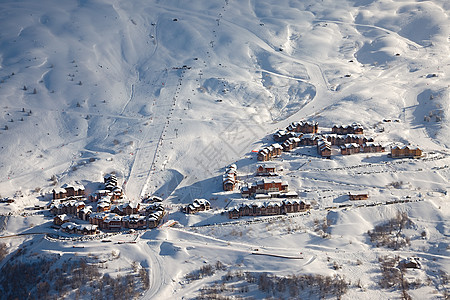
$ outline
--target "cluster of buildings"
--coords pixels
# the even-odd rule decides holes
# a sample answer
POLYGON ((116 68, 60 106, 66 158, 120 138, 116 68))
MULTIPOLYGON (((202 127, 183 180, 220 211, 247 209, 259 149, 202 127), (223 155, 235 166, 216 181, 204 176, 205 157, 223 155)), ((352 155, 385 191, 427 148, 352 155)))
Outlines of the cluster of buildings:
POLYGON ((195 199, 193 203, 189 204, 184 207, 183 208, 183 212, 187 214, 194 214, 200 211, 204 211, 212 209, 209 201, 205 199, 195 199))
POLYGON ((343 155, 347 155, 362 152, 369 153, 382 152, 386 149, 380 144, 374 142, 373 138, 364 136, 364 130, 361 124, 355 123, 348 125, 333 125, 331 133, 319 133, 318 122, 303 122, 294 122, 288 126, 285 130, 279 130, 272 136, 277 143, 259 150, 257 157, 258 161, 268 161, 275 157, 279 157, 281 153, 290 151, 300 146, 317 146, 318 154, 323 157, 330 158, 332 153, 332 146, 337 146, 343 155))
POLYGON ((225 172, 223 176, 223 190, 226 191, 232 191, 235 187, 237 179, 237 166, 234 164, 232 164, 227 167, 226 166, 225 172))
POLYGON ((308 210, 312 207, 310 204, 301 200, 286 200, 279 202, 272 202, 258 203, 244 204, 234 207, 228 210, 228 217, 231 219, 236 219, 245 216, 263 216, 280 215, 288 213, 303 212, 308 210))
POLYGON ((61 226, 62 230, 70 233, 91 234, 97 233, 98 229, 117 230, 124 228, 142 229, 156 227, 164 216, 164 208, 160 200, 153 203, 124 202, 125 198, 123 191, 117 184, 117 177, 113 174, 107 174, 104 178, 104 189, 99 190, 89 195, 87 199, 84 194, 84 187, 77 187, 65 185, 60 189, 53 191, 53 200, 50 206, 50 212, 55 215, 53 224, 61 226), (76 224, 71 221, 76 219, 86 221, 91 224, 76 224), (90 201, 92 205, 86 205, 84 201, 90 201))
POLYGON ((130 229, 144 229, 149 228, 149 229, 157 227, 164 215, 164 210, 163 205, 159 204, 139 212, 135 214, 124 215, 120 215, 112 212, 103 212, 91 214, 89 220, 90 224, 97 225, 101 229, 113 231, 117 231, 123 228, 130 229))
POLYGON ((98 190, 88 196, 89 200, 93 202, 99 202, 105 201, 109 202, 114 201, 119 201, 124 199, 124 195, 123 190, 120 186, 117 185, 117 177, 113 174, 106 174, 104 177, 104 189, 98 190))
POLYGON ((138 211, 136 208, 129 208, 129 210, 123 210, 118 213, 117 211, 82 213, 82 210, 71 216, 66 214, 56 215, 54 218, 54 225, 60 225, 62 230, 71 233, 93 234, 98 233, 98 229, 109 230, 113 231, 123 229, 121 228, 134 229, 156 228, 164 214, 164 208, 161 203, 155 203, 138 211), (72 222, 75 219, 82 219, 87 221, 91 224, 76 224, 72 222), (74 224, 79 227, 70 226, 68 229, 66 223, 74 224), (85 228, 97 229, 95 230, 85 230, 85 228))

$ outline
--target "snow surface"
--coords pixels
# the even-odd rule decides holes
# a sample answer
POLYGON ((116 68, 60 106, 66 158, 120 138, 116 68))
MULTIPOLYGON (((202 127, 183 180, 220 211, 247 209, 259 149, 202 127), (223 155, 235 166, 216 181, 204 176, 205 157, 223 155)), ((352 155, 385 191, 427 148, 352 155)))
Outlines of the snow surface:
MULTIPOLYGON (((42 234, 5 239, 12 250, 31 239, 41 241, 33 245, 42 251, 110 253, 113 248, 120 251, 123 262, 138 260, 151 271, 151 285, 144 298, 182 299, 197 296, 199 288, 218 279, 219 274, 187 285, 182 280, 187 273, 219 260, 232 269, 281 274, 340 274, 354 282, 361 278, 365 289, 352 288, 344 297, 369 299, 397 297, 398 291, 380 289, 376 284, 379 268, 377 258, 393 251, 371 245, 365 232, 405 210, 417 226, 416 235, 426 230, 427 239, 414 239, 410 247, 397 251, 400 255, 422 257, 425 275, 432 276, 434 270, 450 270, 448 247, 449 221, 448 195, 450 172, 449 71, 450 4, 446 0, 416 1, 324 0, 212 1, 117 1, 38 1, 3 1, 0 5, 2 31, 0 35, 0 171, 0 193, 16 199, 14 204, 0 204, 0 212, 14 214, 0 227, 2 236, 24 233, 51 231, 47 215, 27 215, 27 207, 47 203, 48 194, 55 186, 50 178, 55 174, 58 187, 65 183, 86 185, 88 191, 96 189, 104 174, 115 171, 131 201, 148 194, 161 195, 179 228, 164 227, 141 234, 137 244, 107 244, 96 241, 79 242, 86 248, 73 250, 72 245, 42 239, 42 234), (250 151, 272 143, 271 134, 293 122, 303 119, 318 121, 320 127, 330 128, 335 124, 361 123, 368 134, 386 146, 412 144, 424 150, 425 158, 416 160, 391 160, 385 153, 335 156, 329 161, 318 158, 314 147, 300 148, 276 161, 291 189, 315 204, 311 214, 278 218, 262 218, 261 222, 247 223, 248 217, 232 225, 221 212, 242 201, 238 192, 221 192, 221 176, 226 165, 235 162, 243 179, 252 178, 257 157, 250 151), (331 207, 348 202, 344 194, 367 191, 373 203, 404 199, 421 200, 410 203, 326 210, 331 207), (191 202, 196 198, 210 198, 213 210, 188 217, 178 211, 181 206, 191 202), (312 230, 314 218, 332 220, 330 238, 324 239, 312 230), (293 256, 302 251, 304 259, 295 261, 250 254, 255 247, 273 254, 293 256), (341 270, 332 270, 327 257, 344 265, 341 270)), ((410 293, 416 299, 439 297, 430 286, 424 286, 410 293)), ((118 241, 126 237, 119 236, 111 239, 118 241)))

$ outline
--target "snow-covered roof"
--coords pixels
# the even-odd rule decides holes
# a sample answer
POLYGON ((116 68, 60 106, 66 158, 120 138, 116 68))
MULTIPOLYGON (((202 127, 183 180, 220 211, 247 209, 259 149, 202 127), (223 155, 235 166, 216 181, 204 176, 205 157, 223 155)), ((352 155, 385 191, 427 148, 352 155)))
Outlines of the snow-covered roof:
POLYGON ((137 202, 127 202, 129 203, 124 203, 120 205, 124 208, 128 208, 135 209, 139 208, 140 204, 137 202))
POLYGON ((85 214, 87 213, 91 213, 93 210, 92 206, 87 206, 83 208, 79 211, 85 214))
POLYGON ((67 192, 66 189, 65 189, 61 187, 60 188, 56 188, 52 189, 56 192, 54 193, 66 193, 67 192))
POLYGON ((264 163, 262 164, 257 164, 257 168, 261 167, 265 169, 270 168, 276 168, 276 164, 272 163, 264 163))
POLYGON ((280 144, 276 143, 272 144, 272 147, 275 149, 282 149, 282 146, 280 144))
POLYGON ((64 183, 66 184, 63 184, 61 188, 65 189, 70 188, 74 188, 76 190, 83 190, 85 189, 83 185, 77 184, 70 184, 64 183))
POLYGON ((67 222, 61 225, 62 230, 63 229, 67 229, 71 230, 76 228, 77 226, 77 224, 72 222, 67 222))
POLYGON ((283 183, 281 179, 277 178, 264 178, 260 180, 256 183, 259 184, 276 183, 283 183))
POLYGON ((361 146, 355 143, 349 143, 347 144, 341 145, 340 148, 343 149, 358 148, 361 146))
POLYGON ((65 214, 60 214, 62 215, 58 215, 54 218, 57 218, 61 220, 61 221, 65 221, 70 219, 70 217, 65 214))
POLYGON ((104 178, 106 180, 115 179, 117 178, 116 175, 109 173, 105 175, 104 178))
POLYGON ((362 145, 365 147, 381 147, 383 146, 379 143, 371 142, 367 142, 362 145))
POLYGON ((227 167, 229 169, 235 169, 236 171, 237 167, 236 164, 232 164, 227 167))
POLYGON ((400 149, 404 150, 402 149, 417 150, 421 150, 417 147, 409 145, 404 145, 406 146, 393 146, 392 149, 400 149))
POLYGON ((103 208, 108 207, 110 206, 110 202, 99 202, 97 205, 97 207, 103 208))

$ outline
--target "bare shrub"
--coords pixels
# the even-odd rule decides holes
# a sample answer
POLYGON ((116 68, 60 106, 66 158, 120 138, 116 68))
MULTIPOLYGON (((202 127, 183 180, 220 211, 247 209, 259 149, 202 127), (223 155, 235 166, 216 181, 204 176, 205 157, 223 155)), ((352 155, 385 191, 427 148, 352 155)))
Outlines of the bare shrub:
POLYGON ((405 212, 399 212, 396 217, 390 220, 386 223, 381 225, 376 226, 371 232, 369 229, 368 233, 371 242, 375 244, 377 247, 384 246, 397 250, 410 244, 410 238, 403 234, 403 229, 412 228, 413 223, 405 212))

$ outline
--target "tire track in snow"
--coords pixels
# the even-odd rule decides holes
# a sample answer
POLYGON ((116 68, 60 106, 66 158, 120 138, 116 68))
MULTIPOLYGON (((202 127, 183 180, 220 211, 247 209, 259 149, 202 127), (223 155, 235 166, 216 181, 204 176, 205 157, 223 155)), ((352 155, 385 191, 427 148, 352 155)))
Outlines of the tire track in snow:
POLYGON ((149 266, 150 287, 149 288, 141 299, 153 299, 160 293, 163 286, 167 286, 168 282, 168 274, 166 273, 160 258, 159 256, 152 248, 147 242, 145 244, 148 250, 147 252, 146 250, 149 266))

